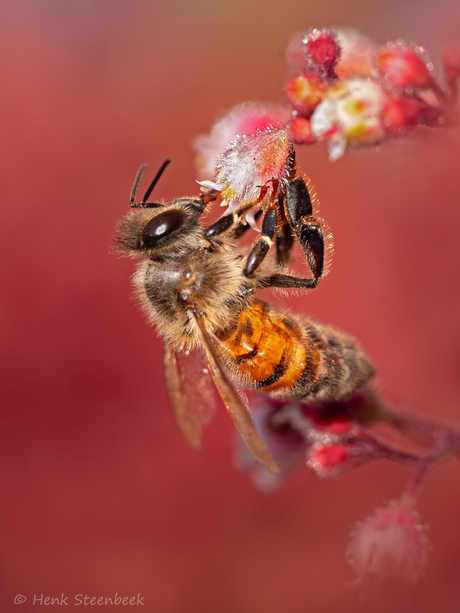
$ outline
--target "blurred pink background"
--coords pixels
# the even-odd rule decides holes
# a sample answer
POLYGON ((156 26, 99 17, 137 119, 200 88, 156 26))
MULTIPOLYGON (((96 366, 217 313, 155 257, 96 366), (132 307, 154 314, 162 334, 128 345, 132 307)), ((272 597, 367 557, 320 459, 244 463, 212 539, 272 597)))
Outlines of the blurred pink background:
MULTIPOLYGON (((460 5, 450 0, 409 2, 238 0, 144 1, 98 0, 3 0, 0 11, 2 222, 1 376, 2 390, 0 445, 1 523, 0 609, 4 612, 32 610, 34 596, 100 596, 143 596, 146 610, 158 613, 279 613, 377 611, 377 605, 346 584, 353 578, 343 554, 354 521, 400 494, 410 469, 379 463, 345 474, 338 481, 320 482, 304 468, 290 478, 278 492, 265 496, 232 467, 233 428, 222 407, 205 435, 201 452, 190 451, 175 428, 167 404, 161 366, 161 345, 131 302, 129 279, 133 264, 110 253, 114 224, 127 210, 132 181, 140 163, 149 162, 151 174, 168 155, 174 159, 155 191, 156 199, 197 193, 190 142, 197 133, 207 132, 220 113, 245 100, 278 102, 287 72, 283 51, 293 33, 320 25, 354 26, 377 40, 406 36, 427 47, 436 65, 444 44, 459 43, 460 5), (12 604, 17 593, 28 597, 25 605, 12 604)), ((381 388, 408 401, 419 413, 460 421, 460 282, 459 131, 419 131, 380 150, 351 154, 331 165, 323 147, 298 149, 300 166, 316 186, 322 213, 333 230, 336 248, 332 272, 316 291, 288 302, 292 308, 356 335, 374 358, 381 388)), ((393 610, 454 613, 460 610, 460 466, 452 460, 429 476, 419 506, 433 546, 424 582, 395 603, 393 610)))

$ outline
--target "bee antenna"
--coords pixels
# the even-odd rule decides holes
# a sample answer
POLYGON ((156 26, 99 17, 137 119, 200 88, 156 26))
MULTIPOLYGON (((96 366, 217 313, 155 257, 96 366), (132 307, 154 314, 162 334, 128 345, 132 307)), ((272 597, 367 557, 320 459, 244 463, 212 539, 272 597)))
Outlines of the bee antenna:
POLYGON ((130 206, 133 206, 138 187, 141 179, 144 173, 148 166, 145 164, 140 167, 140 168, 136 176, 133 186, 130 199, 130 206))
POLYGON ((145 194, 141 204, 145 204, 155 186, 166 168, 172 160, 168 157, 163 163, 157 173, 145 194))

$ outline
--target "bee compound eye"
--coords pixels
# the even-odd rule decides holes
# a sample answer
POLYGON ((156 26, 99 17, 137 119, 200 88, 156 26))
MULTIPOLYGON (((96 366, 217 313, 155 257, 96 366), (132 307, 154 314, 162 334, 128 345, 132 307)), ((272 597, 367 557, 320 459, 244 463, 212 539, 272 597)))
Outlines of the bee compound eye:
POLYGON ((172 210, 170 211, 165 211, 157 215, 148 222, 144 227, 142 231, 142 242, 144 247, 148 248, 157 245, 160 240, 166 237, 181 227, 185 221, 185 217, 182 211, 176 210, 172 210))

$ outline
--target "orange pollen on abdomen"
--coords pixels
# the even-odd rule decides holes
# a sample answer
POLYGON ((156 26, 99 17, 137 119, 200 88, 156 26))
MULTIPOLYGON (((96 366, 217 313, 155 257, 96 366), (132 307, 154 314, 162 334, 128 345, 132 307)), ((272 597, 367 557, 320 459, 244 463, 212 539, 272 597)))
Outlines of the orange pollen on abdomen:
POLYGON ((244 309, 240 315, 238 324, 234 330, 226 336, 219 336, 219 339, 230 354, 231 370, 243 381, 253 387, 269 392, 285 388, 291 388, 296 382, 304 371, 307 361, 307 349, 295 324, 290 322, 289 317, 271 309, 259 301, 255 301, 251 308, 244 309))

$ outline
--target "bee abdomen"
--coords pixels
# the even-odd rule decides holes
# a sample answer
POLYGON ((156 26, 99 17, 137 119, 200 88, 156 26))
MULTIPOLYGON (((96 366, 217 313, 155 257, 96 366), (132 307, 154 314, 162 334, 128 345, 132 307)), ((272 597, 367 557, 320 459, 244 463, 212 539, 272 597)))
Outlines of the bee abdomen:
POLYGON ((247 385, 279 398, 301 399, 305 401, 339 399, 351 395, 364 385, 374 373, 373 368, 356 341, 332 328, 280 312, 257 300, 250 307, 243 310, 236 328, 231 334, 219 337, 227 350, 227 365, 247 385))
POLYGON ((373 366, 355 339, 338 331, 331 327, 311 322, 304 321, 303 326, 306 333, 307 343, 310 347, 316 347, 320 357, 314 379, 312 380, 309 372, 304 372, 299 378, 295 385, 296 391, 295 397, 306 401, 319 400, 317 401, 339 400, 353 394, 366 384, 375 372, 373 366))

